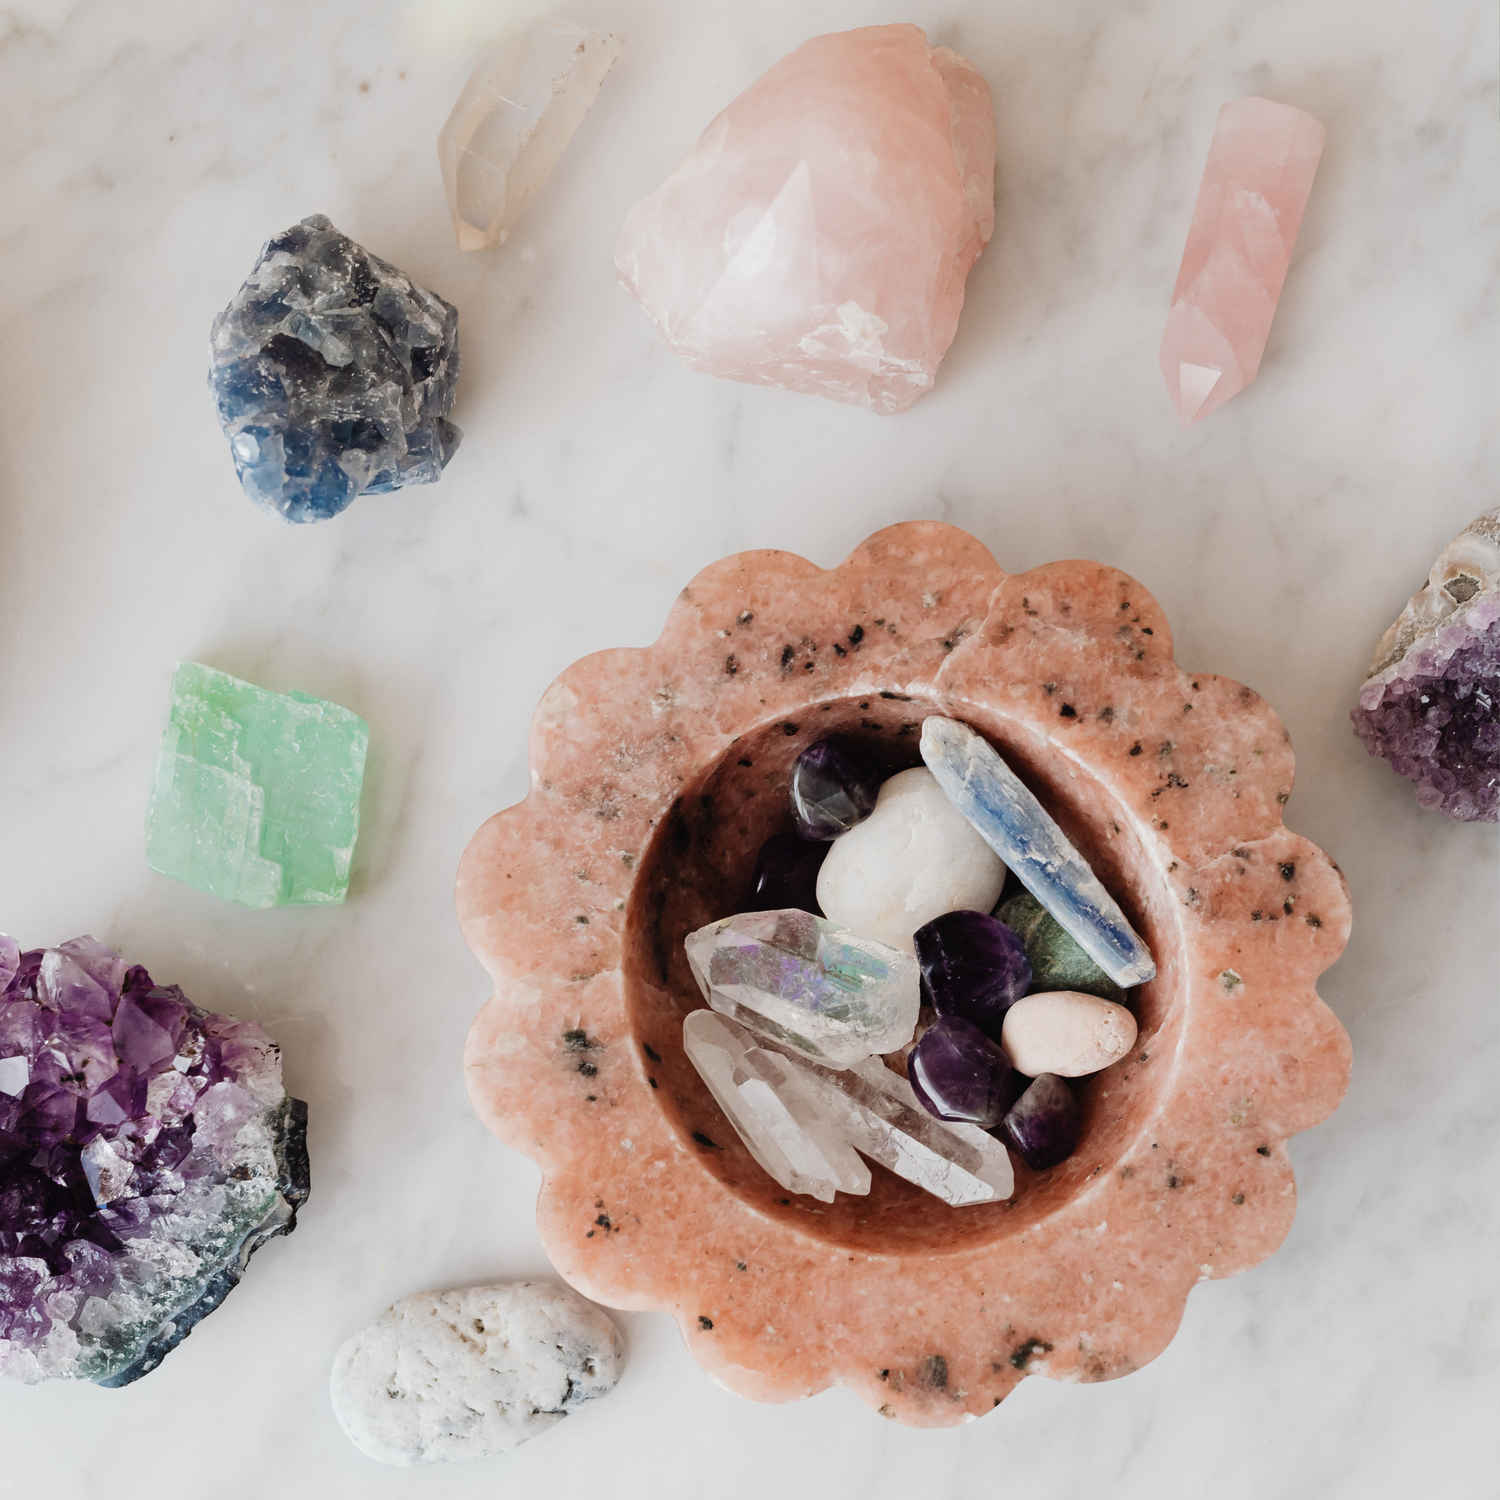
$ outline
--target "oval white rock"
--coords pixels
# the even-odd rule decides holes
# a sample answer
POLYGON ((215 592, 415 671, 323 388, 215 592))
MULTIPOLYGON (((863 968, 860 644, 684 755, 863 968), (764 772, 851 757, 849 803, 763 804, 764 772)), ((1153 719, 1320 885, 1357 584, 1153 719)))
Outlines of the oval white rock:
POLYGON ((391 1465, 410 1466, 505 1452, 556 1424, 578 1405, 612 1391, 624 1365, 624 1346, 619 1332, 603 1311, 573 1291, 551 1284, 523 1281, 412 1295, 399 1301, 346 1341, 337 1352, 330 1381, 334 1413, 347 1436, 366 1456, 391 1465))
POLYGON ((1066 1077, 1080 1077, 1100 1071, 1126 1055, 1137 1038, 1137 1023, 1128 1008, 1092 995, 1068 991, 1033 993, 1014 1003, 1005 1014, 1001 1035, 1002 1049, 1016 1070, 1029 1078, 1051 1073, 1066 1077))
POLYGON ((1006 867, 943 792, 930 771, 923 766, 898 773, 883 783, 870 816, 833 842, 818 874, 817 901, 828 919, 860 935, 911 953, 915 931, 937 916, 956 910, 992 911, 1005 881, 1006 867))

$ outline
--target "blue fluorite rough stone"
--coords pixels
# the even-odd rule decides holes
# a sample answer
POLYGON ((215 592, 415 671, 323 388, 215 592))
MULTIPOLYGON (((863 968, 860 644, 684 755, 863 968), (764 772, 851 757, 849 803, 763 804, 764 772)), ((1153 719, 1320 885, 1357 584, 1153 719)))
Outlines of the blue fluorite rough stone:
POLYGON ((448 420, 459 371, 456 309, 338 231, 325 216, 314 214, 265 244, 248 280, 212 325, 210 384, 244 491, 257 505, 295 523, 329 519, 360 495, 436 481, 459 444, 462 432, 448 420))
POLYGON ((941 1017, 924 1031, 908 1059, 908 1079, 918 1100, 928 1112, 941 1119, 971 1124, 986 1130, 998 1125, 1025 1085, 996 1044, 977 1027, 959 1016, 941 1017))
POLYGON ((813 744, 796 759, 791 774, 791 796, 797 829, 802 838, 817 841, 833 840, 869 816, 874 808, 882 779, 878 767, 856 746, 825 740, 813 744))
POLYGON ((1072 1154, 1077 1145, 1081 1128, 1081 1114, 1077 1099, 1065 1080, 1056 1074, 1043 1074, 1036 1078, 1004 1116, 1001 1134, 1013 1146, 1032 1170, 1044 1170, 1058 1164, 1072 1154))
POLYGON ((1002 920, 981 912, 957 909, 936 918, 915 932, 914 945, 926 999, 940 1016, 958 1016, 976 1025, 998 1043, 1004 1016, 1011 1005, 1026 994, 1033 975, 1022 940, 1002 920))

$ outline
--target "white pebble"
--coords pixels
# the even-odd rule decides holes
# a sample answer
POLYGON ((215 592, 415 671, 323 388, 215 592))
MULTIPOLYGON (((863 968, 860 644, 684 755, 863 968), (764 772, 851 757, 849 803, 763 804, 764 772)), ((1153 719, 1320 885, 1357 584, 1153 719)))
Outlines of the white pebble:
POLYGON ((623 1341, 605 1313, 573 1291, 555 1285, 523 1281, 412 1295, 398 1302, 341 1345, 330 1377, 334 1413, 347 1436, 366 1456, 391 1465, 408 1466, 503 1453, 552 1426, 583 1402, 609 1393, 618 1381, 624 1362, 623 1341))
POLYGON ((1066 991, 1029 994, 1013 1004, 1005 1014, 1001 1035, 1002 1048, 1015 1069, 1029 1078, 1049 1073, 1076 1078, 1097 1072, 1125 1056, 1137 1038, 1137 1023, 1127 1007, 1088 994, 1066 991))
POLYGON ((817 877, 817 900, 830 921, 871 939, 912 953, 914 932, 937 916, 956 910, 992 911, 1005 881, 1006 867, 943 792, 929 770, 914 767, 883 782, 871 816, 834 841, 817 877))

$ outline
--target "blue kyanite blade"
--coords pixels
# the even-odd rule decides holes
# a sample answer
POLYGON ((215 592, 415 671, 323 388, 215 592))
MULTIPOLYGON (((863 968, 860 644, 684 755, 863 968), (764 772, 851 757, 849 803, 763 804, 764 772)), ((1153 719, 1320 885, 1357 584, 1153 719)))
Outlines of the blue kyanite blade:
POLYGON ((921 755, 947 796, 1036 898, 1118 985, 1128 987, 1151 980, 1157 970, 1150 954, 1108 892, 1040 804, 983 737, 959 721, 933 716, 923 721, 921 755))

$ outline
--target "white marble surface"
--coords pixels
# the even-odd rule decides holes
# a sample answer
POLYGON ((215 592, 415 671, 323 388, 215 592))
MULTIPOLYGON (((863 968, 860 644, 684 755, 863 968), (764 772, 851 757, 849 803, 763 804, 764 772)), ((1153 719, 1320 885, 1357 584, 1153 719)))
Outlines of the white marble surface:
POLYGON ((1346 717, 1369 651, 1444 541, 1496 497, 1496 9, 1485 0, 1073 0, 915 0, 898 13, 849 0, 583 0, 571 13, 629 31, 631 43, 591 117, 511 244, 468 258, 450 240, 433 140, 501 6, 405 6, 373 0, 7 0, 0 21, 0 921, 30 945, 92 931, 213 1007, 260 1018, 284 1045, 289 1085, 311 1103, 314 1193, 296 1235, 265 1250, 240 1291, 149 1379, 123 1392, 63 1386, 0 1389, 0 1494, 93 1497, 615 1496, 960 1497, 1000 1495, 1215 1500, 1496 1494, 1499 1324, 1495 1282, 1500 854, 1495 828, 1445 824, 1356 743, 1346 717), (652 639, 680 585, 723 552, 776 545, 832 566, 871 529, 907 517, 943 517, 971 529, 1014 571, 1060 556, 1095 556, 1133 572, 1167 607, 1183 662, 1252 683, 1290 725, 1301 771, 1287 821, 1335 853, 1354 888, 1355 937, 1321 988, 1354 1037, 1355 1081, 1339 1114, 1292 1145, 1302 1198, 1289 1242, 1256 1272, 1196 1289, 1171 1349, 1133 1377, 1084 1388, 1028 1380, 999 1412, 959 1431, 903 1431, 838 1390, 784 1409, 745 1403, 700 1375, 664 1315, 626 1315, 632 1360, 618 1393, 510 1457, 407 1476, 364 1460, 338 1432, 325 1387, 338 1342, 400 1294, 548 1270, 532 1226, 536 1171, 479 1127, 462 1090, 459 1048, 487 985, 456 931, 450 884, 463 843, 484 817, 525 792, 525 723, 546 683, 583 652, 652 639), (934 393, 899 419, 704 378, 679 366, 614 280, 610 247, 629 203, 656 185, 720 105, 809 34, 906 18, 970 55, 993 84, 999 125, 998 226, 934 393), (269 234, 314 210, 455 301, 462 319, 461 451, 439 487, 362 501, 332 524, 294 530, 242 500, 203 385, 207 328, 269 234), (140 825, 173 662, 182 656, 339 700, 371 721, 372 762, 352 896, 343 909, 245 912, 147 872, 140 825), (1219 103, 1254 91, 1306 107, 1328 125, 1328 144, 1259 382, 1196 429, 1175 426, 1154 360, 1198 177, 1219 103))

